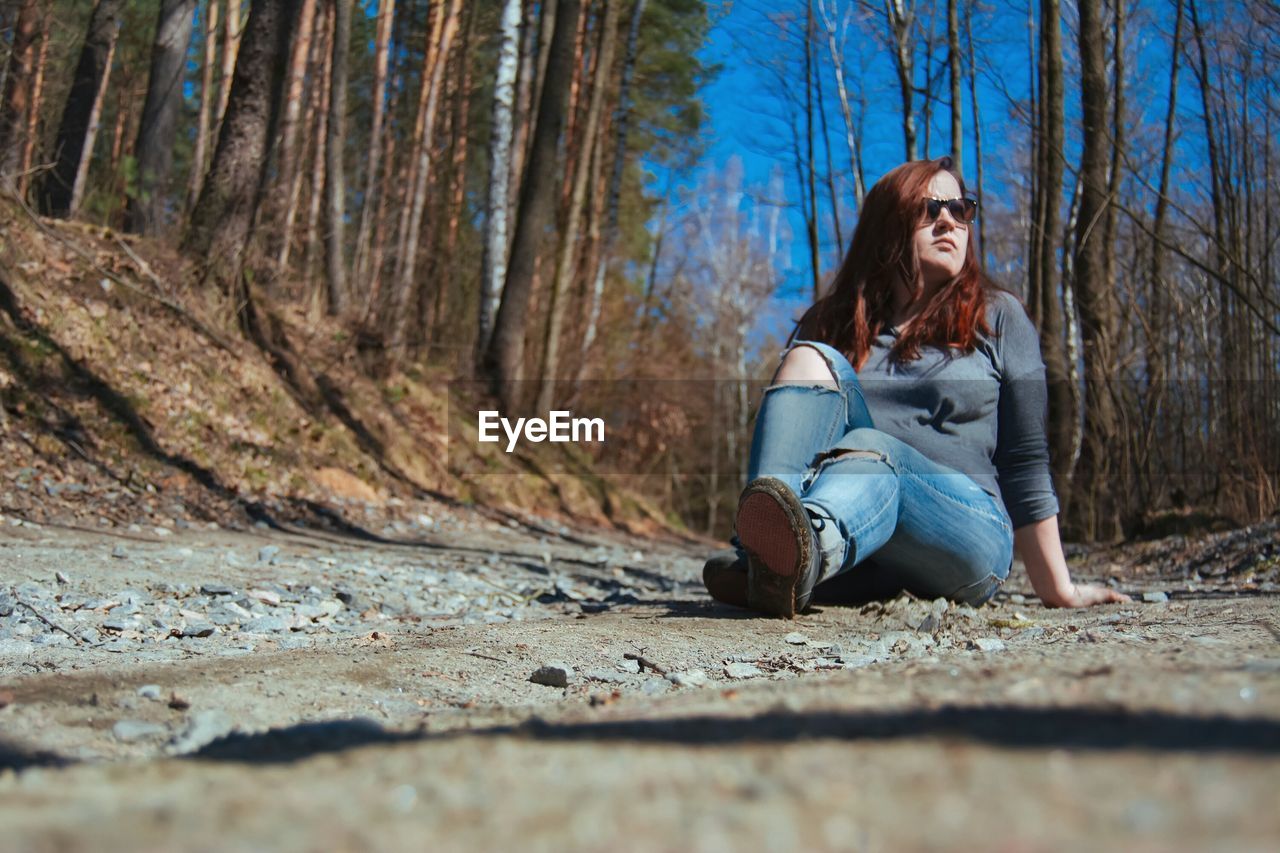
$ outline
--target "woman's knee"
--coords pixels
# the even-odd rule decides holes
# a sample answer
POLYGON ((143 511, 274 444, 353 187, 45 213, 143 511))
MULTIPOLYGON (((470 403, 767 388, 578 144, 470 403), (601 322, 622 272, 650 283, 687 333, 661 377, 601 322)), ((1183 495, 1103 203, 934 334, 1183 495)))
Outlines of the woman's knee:
POLYGON ((861 427, 850 430, 836 442, 832 449, 832 453, 872 453, 887 459, 892 458, 899 440, 882 431, 871 427, 861 427))
POLYGON ((805 383, 820 384, 835 388, 840 388, 856 381, 856 373, 843 355, 833 347, 819 342, 802 341, 794 344, 785 352, 780 366, 773 379, 774 384, 790 384, 805 383))

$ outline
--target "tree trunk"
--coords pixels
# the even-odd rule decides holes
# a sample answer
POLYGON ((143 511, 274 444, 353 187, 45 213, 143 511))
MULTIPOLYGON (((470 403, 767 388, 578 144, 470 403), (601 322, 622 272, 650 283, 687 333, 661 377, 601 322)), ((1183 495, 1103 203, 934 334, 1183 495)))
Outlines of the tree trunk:
POLYGON ((1058 0, 1042 0, 1039 69, 1040 96, 1037 156, 1037 222, 1033 225, 1032 242, 1033 311, 1037 317, 1050 401, 1049 436, 1054 476, 1064 512, 1069 502, 1075 459, 1077 399, 1068 368, 1065 338, 1067 326, 1058 285, 1057 253, 1064 165, 1063 149, 1065 133, 1063 67, 1060 10, 1058 0))
POLYGON ((838 46, 836 38, 836 25, 823 0, 819 0, 819 9, 822 16, 827 37, 827 45, 833 68, 841 111, 845 126, 845 139, 850 159, 850 169, 854 183, 855 216, 861 209, 865 191, 862 175, 860 134, 851 109, 844 73, 842 43, 838 46))
POLYGON ((492 126, 489 150, 489 183, 486 207, 487 212, 482 261, 481 287, 482 291, 478 315, 477 354, 483 354, 487 348, 498 306, 507 263, 507 215, 515 85, 519 59, 520 13, 520 0, 505 0, 501 20, 501 36, 492 115, 492 126))
MULTIPOLYGON (((279 144, 279 157, 278 180, 286 192, 290 192, 306 145, 305 140, 299 141, 303 107, 307 97, 306 91, 309 65, 314 61, 312 55, 315 38, 317 0, 301 0, 300 17, 291 47, 286 83, 287 96, 283 105, 281 140, 279 144)), ((286 226, 283 241, 287 245, 292 218, 286 214, 286 226)))
MULTIPOLYGON (((984 186, 982 126, 980 107, 977 88, 976 57, 974 50, 972 32, 972 16, 974 0, 967 0, 965 7, 964 23, 968 56, 967 71, 967 79, 972 109, 975 144, 975 191, 981 205, 984 200, 984 186)), ((977 223, 979 253, 984 267, 986 267, 985 217, 980 212, 977 223)))
POLYGON ((1156 430, 1156 441, 1175 433, 1166 427, 1167 421, 1166 401, 1170 400, 1167 384, 1170 373, 1171 356, 1167 330, 1172 327, 1169 307, 1173 302, 1165 292, 1171 290, 1165 274, 1165 234, 1168 209, 1177 109, 1177 93, 1184 26, 1184 6, 1182 0, 1175 0, 1175 24, 1171 47, 1171 63, 1160 175, 1152 227, 1151 258, 1148 287, 1148 309, 1150 316, 1147 328, 1146 348, 1149 391, 1146 420, 1150 424, 1161 423, 1163 428, 1156 430))
POLYGON ((813 55, 814 37, 813 0, 806 0, 806 21, 804 35, 804 78, 805 100, 805 173, 808 190, 807 230, 808 234, 813 295, 815 301, 821 297, 822 275, 819 249, 816 178, 816 166, 814 152, 814 106, 813 102, 814 84, 813 55))
POLYGON ((505 285, 485 366, 496 392, 508 410, 516 408, 517 384, 522 376, 525 322, 539 247, 547 231, 553 224, 556 199, 556 152, 564 119, 571 80, 574 42, 580 10, 579 0, 559 0, 545 81, 542 88, 530 155, 521 188, 519 210, 505 285))
POLYGON ((81 208, 85 192, 89 170, 97 137, 100 131, 102 114, 111 77, 112 66, 118 41, 119 31, 118 26, 114 31, 108 47, 104 70, 89 117, 88 126, 73 185, 68 216, 76 216, 81 208))
POLYGON ((183 251, 203 260, 215 283, 232 293, 240 293, 239 276, 251 227, 262 194, 271 138, 277 124, 291 28, 297 17, 299 0, 252 0, 226 110, 211 166, 182 244, 183 251))
POLYGON ((508 241, 506 249, 509 256, 512 234, 511 225, 514 221, 532 130, 537 93, 540 82, 541 55, 534 55, 542 30, 550 33, 554 20, 555 0, 546 0, 540 4, 527 1, 522 26, 520 56, 515 93, 511 165, 508 182, 508 241))
POLYGON ((17 12, 4 88, 3 101, 0 105, 0 183, 7 187, 15 187, 26 143, 25 130, 30 111, 36 64, 36 39, 40 16, 40 3, 36 0, 22 0, 17 12))
POLYGON ((419 103, 418 126, 421 130, 415 156, 414 175, 406 217, 402 219, 401 241, 403 250, 397 262, 397 276, 392 285, 390 309, 385 318, 384 328, 388 330, 388 352, 393 363, 402 357, 407 327, 409 300, 414 278, 432 160, 439 95, 452 41, 457 29, 461 0, 449 0, 449 8, 440 10, 443 17, 439 26, 433 29, 428 46, 422 81, 423 91, 419 103))
POLYGON ((186 211, 190 210, 197 198, 206 173, 214 100, 214 73, 217 60, 217 39, 219 19, 218 0, 206 0, 204 27, 204 50, 200 98, 198 112, 195 148, 191 163, 186 211))
POLYGON ((611 74, 620 3, 614 2, 606 5, 598 43, 596 68, 583 135, 583 145, 579 154, 580 162, 575 174, 567 222, 563 231, 551 296, 545 341, 541 383, 537 411, 549 411, 554 400, 559 368, 559 349, 569 285, 574 273, 574 264, 577 254, 582 209, 585 199, 591 158, 598 134, 604 95, 611 74))
POLYGON ((895 68, 898 76, 899 92, 902 104, 902 121, 905 155, 907 162, 918 159, 916 129, 913 104, 914 80, 914 64, 913 51, 915 43, 913 2, 902 0, 884 0, 887 19, 889 23, 893 40, 895 68))
POLYGON ((333 44, 335 9, 327 3, 325 8, 317 15, 319 67, 315 87, 317 108, 313 114, 313 128, 311 132, 313 153, 309 176, 310 180, 303 259, 303 291, 312 306, 317 304, 314 282, 322 247, 322 241, 320 233, 325 183, 325 169, 329 139, 328 128, 332 78, 333 44))
POLYGON ((225 0, 225 9, 222 54, 221 83, 219 89, 219 99, 217 111, 217 124, 220 130, 228 105, 228 101, 233 84, 236 65, 242 36, 241 19, 241 0, 225 0))
POLYGON ((961 77, 961 59, 959 35, 959 14, 958 7, 960 0, 947 0, 947 24, 950 94, 951 103, 950 110, 951 157, 956 171, 963 174, 963 149, 961 77))
POLYGON ((470 108, 472 92, 471 51, 477 19, 474 6, 463 10, 466 22, 461 42, 456 54, 456 65, 453 75, 456 85, 451 97, 454 101, 450 132, 449 194, 445 218, 446 230, 445 241, 440 263, 437 269, 435 303, 430 322, 426 327, 432 330, 432 339, 435 329, 450 318, 449 306, 459 304, 470 289, 471 278, 455 266, 456 251, 465 205, 470 108))
POLYGON ((606 201, 607 218, 591 293, 589 311, 580 354, 578 370, 579 377, 587 363, 589 351, 597 336, 606 276, 614 245, 618 235, 619 200, 626 161, 627 140, 631 113, 630 90, 637 56, 640 25, 647 0, 636 0, 632 10, 616 111, 613 122, 615 138, 611 172, 606 201))
POLYGON ((177 135, 177 124, 183 101, 183 81, 186 58, 192 34, 195 0, 162 0, 152 49, 149 80, 135 151, 137 162, 137 187, 129 202, 126 215, 126 229, 134 233, 156 234, 167 225, 167 202, 173 159, 173 150, 177 135))
POLYGON ((374 217, 378 209, 381 159, 386 111, 387 88, 392 28, 395 12, 395 0, 380 0, 376 23, 372 123, 370 132, 366 178, 354 260, 355 279, 359 287, 368 281, 370 243, 374 217))
POLYGON ((328 312, 333 316, 345 311, 347 291, 345 241, 345 227, 346 203, 344 159, 346 131, 348 60, 350 51, 352 0, 335 0, 335 20, 330 83, 330 95, 326 153, 327 222, 326 247, 328 312))
POLYGON ((50 24, 49 13, 42 17, 40 42, 31 99, 31 106, 28 112, 24 146, 17 189, 18 195, 25 198, 29 187, 37 143, 40 137, 40 121, 47 68, 50 33, 50 24))
POLYGON ((73 201, 81 163, 92 157, 91 128, 96 128, 119 27, 119 20, 125 0, 99 0, 92 13, 59 125, 55 146, 55 157, 52 170, 46 173, 36 189, 36 205, 44 215, 64 218, 73 214, 76 206, 73 201))
POLYGON ((1080 168, 1081 188, 1080 208, 1076 232, 1076 276, 1081 322, 1085 379, 1085 434, 1080 463, 1081 492, 1088 504, 1084 509, 1085 533, 1091 538, 1111 539, 1116 531, 1109 462, 1117 432, 1116 413, 1109 383, 1115 362, 1114 341, 1115 315, 1113 285, 1106 277, 1105 246, 1100 225, 1107 208, 1107 152, 1108 138, 1106 59, 1100 0, 1080 0, 1079 50, 1081 65, 1081 96, 1083 143, 1080 168))
POLYGON ((827 102, 823 89, 820 62, 817 56, 818 51, 816 26, 812 21, 812 0, 810 0, 810 51, 816 65, 813 82, 819 126, 826 167, 825 182, 830 206, 833 234, 835 238, 835 262, 838 266, 844 258, 843 229, 840 211, 840 200, 837 188, 837 173, 833 161, 827 115, 827 102))
POLYGON ((293 42, 287 79, 287 95, 284 106, 282 139, 279 148, 280 166, 278 171, 286 196, 277 263, 282 270, 287 269, 292 252, 304 178, 303 163, 310 147, 319 141, 314 134, 303 134, 302 108, 305 102, 308 110, 307 122, 317 121, 326 108, 321 99, 326 87, 319 78, 328 53, 321 54, 328 33, 326 12, 317 13, 317 0, 302 0, 302 8, 297 31, 293 42), (315 73, 308 74, 308 69, 316 69, 315 73))

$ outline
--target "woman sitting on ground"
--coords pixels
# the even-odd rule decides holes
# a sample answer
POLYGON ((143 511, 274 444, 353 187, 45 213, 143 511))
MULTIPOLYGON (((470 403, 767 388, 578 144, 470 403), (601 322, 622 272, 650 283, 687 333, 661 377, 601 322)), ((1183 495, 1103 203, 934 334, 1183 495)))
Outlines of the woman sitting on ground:
POLYGON ((736 515, 737 557, 708 560, 703 579, 715 599, 792 619, 808 605, 816 584, 839 576, 862 597, 886 597, 902 592, 976 605, 990 599, 1010 572, 1015 544, 1037 594, 1048 607, 1079 607, 1129 599, 1106 587, 1072 583, 1062 551, 1045 428, 1047 393, 1037 334, 1017 297, 993 284, 980 269, 971 226, 978 210, 948 158, 903 164, 886 175, 867 193, 849 251, 828 293, 803 314, 757 416, 746 485, 736 515))

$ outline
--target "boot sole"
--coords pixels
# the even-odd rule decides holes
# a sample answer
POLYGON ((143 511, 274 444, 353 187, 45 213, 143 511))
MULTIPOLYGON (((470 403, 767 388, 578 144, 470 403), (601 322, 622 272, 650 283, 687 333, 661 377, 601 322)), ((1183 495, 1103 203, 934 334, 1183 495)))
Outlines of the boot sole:
POLYGON ((737 520, 738 538, 748 555, 748 578, 747 601, 749 607, 758 611, 793 619, 796 615, 796 593, 802 569, 810 559, 808 538, 799 534, 808 530, 808 519, 802 508, 782 499, 768 490, 757 490, 744 495, 739 505, 737 520))

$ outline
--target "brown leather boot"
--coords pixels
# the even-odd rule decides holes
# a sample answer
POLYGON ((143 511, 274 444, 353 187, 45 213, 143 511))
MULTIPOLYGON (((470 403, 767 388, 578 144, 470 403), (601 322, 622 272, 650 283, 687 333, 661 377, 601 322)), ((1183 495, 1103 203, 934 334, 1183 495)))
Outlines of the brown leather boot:
POLYGON ((739 501, 736 522, 737 537, 748 555, 747 602, 751 609, 786 618, 793 618, 808 605, 813 589, 819 578, 821 561, 818 546, 808 513, 795 493, 783 481, 770 477, 760 477, 748 484, 739 501))
POLYGON ((734 550, 717 551, 705 562, 702 575, 704 584, 708 592, 716 601, 736 607, 748 608, 747 590, 748 576, 748 559, 734 550))

